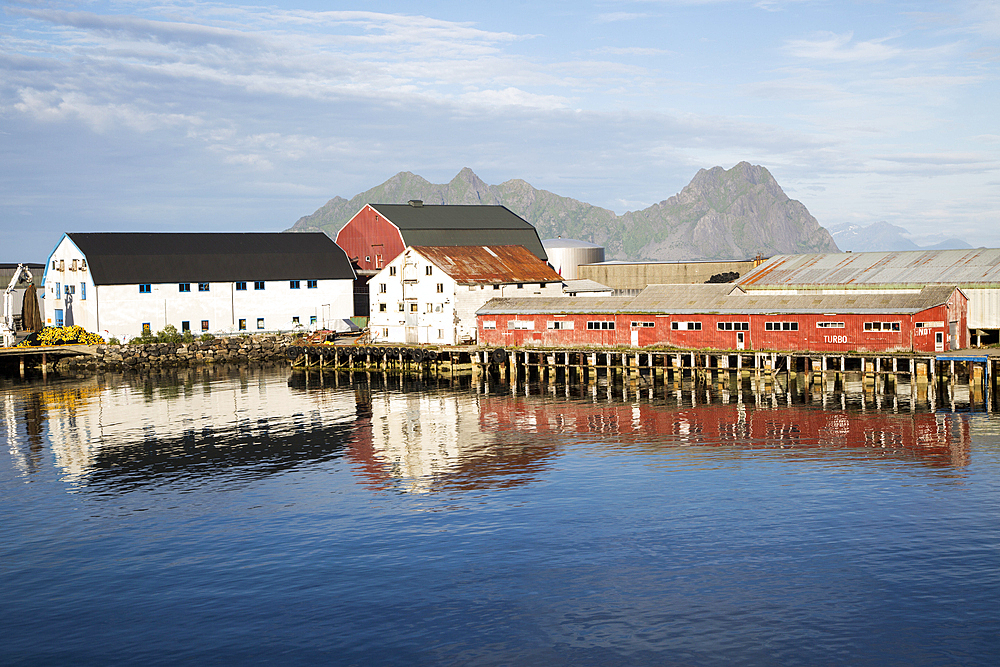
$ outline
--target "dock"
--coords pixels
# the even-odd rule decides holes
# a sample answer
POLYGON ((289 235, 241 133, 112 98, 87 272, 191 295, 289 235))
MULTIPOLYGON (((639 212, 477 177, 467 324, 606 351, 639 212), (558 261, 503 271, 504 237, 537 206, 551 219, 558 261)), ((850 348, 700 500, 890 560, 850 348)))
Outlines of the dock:
POLYGON ((437 347, 406 345, 376 345, 364 347, 338 346, 305 346, 289 350, 293 369, 379 371, 442 375, 469 374, 515 385, 528 382, 609 383, 632 383, 642 387, 691 385, 704 386, 749 382, 756 389, 779 385, 786 390, 797 382, 805 389, 842 387, 857 382, 874 393, 895 393, 902 385, 913 392, 934 392, 942 385, 968 385, 971 392, 987 399, 1000 388, 1000 350, 966 350, 932 355, 908 354, 836 354, 691 350, 615 349, 487 348, 480 346, 437 347))

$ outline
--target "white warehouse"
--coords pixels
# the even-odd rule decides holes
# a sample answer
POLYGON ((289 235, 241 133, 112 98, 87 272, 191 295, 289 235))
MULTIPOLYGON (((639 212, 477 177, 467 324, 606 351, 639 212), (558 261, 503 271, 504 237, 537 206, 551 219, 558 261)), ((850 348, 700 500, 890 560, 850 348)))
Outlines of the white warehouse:
POLYGON ((43 281, 46 326, 77 326, 107 336, 128 337, 161 330, 168 325, 196 334, 265 331, 329 326, 352 315, 354 272, 344 251, 322 233, 65 233, 47 260, 43 281))
POLYGON ((476 311, 494 297, 533 296, 563 296, 561 277, 548 265, 522 246, 499 245, 495 246, 416 246, 407 248, 369 280, 370 310, 369 326, 378 341, 405 343, 454 344, 475 342, 478 334, 476 311))

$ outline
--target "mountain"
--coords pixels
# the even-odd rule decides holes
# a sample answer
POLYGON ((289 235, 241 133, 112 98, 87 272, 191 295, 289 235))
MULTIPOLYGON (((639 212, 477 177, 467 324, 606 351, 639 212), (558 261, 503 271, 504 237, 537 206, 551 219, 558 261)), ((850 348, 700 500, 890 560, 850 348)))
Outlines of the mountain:
POLYGON ((410 172, 401 172, 382 184, 348 200, 338 196, 311 215, 299 219, 289 231, 324 231, 334 237, 341 227, 367 203, 401 203, 418 198, 429 204, 503 204, 535 226, 541 238, 574 238, 604 245, 608 259, 637 260, 708 260, 739 259, 783 253, 838 252, 835 241, 800 202, 788 198, 766 168, 742 162, 729 170, 718 167, 700 170, 680 193, 645 209, 618 216, 615 212, 536 188, 517 178, 495 186, 484 183, 471 169, 464 168, 448 184, 433 184, 410 172))
POLYGON ((878 251, 937 250, 948 249, 967 249, 973 247, 959 238, 947 238, 933 245, 919 246, 909 238, 910 232, 904 228, 883 221, 867 226, 863 226, 846 224, 834 227, 830 230, 835 241, 842 250, 855 252, 878 251))

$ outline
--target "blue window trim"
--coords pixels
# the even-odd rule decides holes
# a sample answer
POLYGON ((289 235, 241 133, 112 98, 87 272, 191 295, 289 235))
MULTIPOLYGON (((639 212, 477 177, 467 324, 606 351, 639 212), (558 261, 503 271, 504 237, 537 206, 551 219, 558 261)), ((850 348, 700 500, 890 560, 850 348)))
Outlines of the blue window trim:
POLYGON ((239 281, 235 283, 235 290, 238 291, 246 291, 247 289, 247 285, 246 281, 239 281))
POLYGON ((86 283, 81 281, 80 286, 80 299, 82 300, 86 300, 86 283))
POLYGON ((55 286, 55 297, 56 299, 60 299, 62 294, 62 290, 61 283, 56 281, 55 286))
POLYGON ((210 284, 208 283, 198 283, 198 291, 201 292, 206 292, 210 291, 210 284))
POLYGON ((292 289, 300 289, 300 280, 290 280, 289 283, 289 288, 292 289))
POLYGON ((265 281, 254 281, 254 289, 257 290, 264 290, 265 288, 265 281))
POLYGON ((318 287, 318 281, 316 280, 307 280, 307 288, 310 289, 314 289, 318 287))
POLYGON ((139 293, 144 293, 146 294, 151 293, 151 284, 139 284, 139 293))
POLYGON ((179 292, 189 292, 191 291, 190 287, 190 283, 180 283, 178 284, 179 292))

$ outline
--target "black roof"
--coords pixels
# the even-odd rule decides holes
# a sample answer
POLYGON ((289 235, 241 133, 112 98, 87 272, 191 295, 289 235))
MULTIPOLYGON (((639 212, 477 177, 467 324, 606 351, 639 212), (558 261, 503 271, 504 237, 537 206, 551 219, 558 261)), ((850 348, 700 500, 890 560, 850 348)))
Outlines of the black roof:
POLYGON ((354 279, 355 275, 345 252, 323 233, 71 233, 66 234, 84 255, 96 285, 184 282, 218 282, 301 279, 305 280, 354 279))
POLYGON ((521 245, 541 259, 547 262, 547 255, 535 228, 528 222, 502 205, 425 205, 415 206, 408 204, 369 204, 379 213, 399 228, 406 246, 416 246, 521 245))

